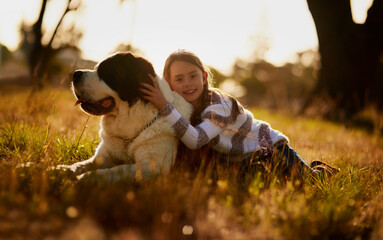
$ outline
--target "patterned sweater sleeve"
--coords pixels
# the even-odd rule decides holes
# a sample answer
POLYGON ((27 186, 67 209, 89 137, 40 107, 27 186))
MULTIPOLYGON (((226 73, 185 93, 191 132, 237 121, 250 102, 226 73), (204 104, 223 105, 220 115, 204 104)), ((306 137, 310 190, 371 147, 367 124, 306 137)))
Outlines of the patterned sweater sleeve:
POLYGON ((181 115, 172 104, 168 103, 160 112, 161 115, 166 118, 167 121, 171 123, 173 127, 178 138, 190 149, 197 149, 207 144, 224 130, 224 126, 222 124, 218 124, 208 117, 212 114, 205 115, 202 122, 198 125, 194 127, 190 123, 190 122, 181 115))

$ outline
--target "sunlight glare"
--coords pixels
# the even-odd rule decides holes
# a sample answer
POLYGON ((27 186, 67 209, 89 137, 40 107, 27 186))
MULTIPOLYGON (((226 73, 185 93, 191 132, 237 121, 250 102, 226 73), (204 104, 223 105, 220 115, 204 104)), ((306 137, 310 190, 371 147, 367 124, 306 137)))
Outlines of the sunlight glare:
POLYGON ((184 227, 183 225, 182 232, 184 235, 192 235, 193 231, 193 227, 190 225, 185 225, 184 227))
POLYGON ((355 23, 363 24, 365 21, 367 17, 367 12, 368 10, 371 6, 373 2, 373 0, 351 0, 351 6, 352 16, 355 23))
POLYGON ((36 20, 38 16, 37 14, 40 8, 40 0, 25 0, 20 3, 20 1, 8 1, 5 3, 6 0, 0 0, 0 6, 1 4, 0 13, 0 43, 5 45, 12 51, 16 50, 18 46, 19 42, 19 30, 22 20, 29 24, 36 20))
POLYGON ((79 214, 77 208, 73 206, 69 206, 66 210, 66 213, 68 217, 72 218, 76 218, 78 215, 79 214))

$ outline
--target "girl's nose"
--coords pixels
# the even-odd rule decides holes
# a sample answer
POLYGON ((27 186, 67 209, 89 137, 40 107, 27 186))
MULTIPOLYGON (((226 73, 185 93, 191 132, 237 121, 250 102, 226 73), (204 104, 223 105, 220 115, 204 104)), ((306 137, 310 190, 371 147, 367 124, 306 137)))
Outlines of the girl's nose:
POLYGON ((191 79, 187 78, 185 81, 185 86, 191 86, 192 84, 192 83, 191 79))

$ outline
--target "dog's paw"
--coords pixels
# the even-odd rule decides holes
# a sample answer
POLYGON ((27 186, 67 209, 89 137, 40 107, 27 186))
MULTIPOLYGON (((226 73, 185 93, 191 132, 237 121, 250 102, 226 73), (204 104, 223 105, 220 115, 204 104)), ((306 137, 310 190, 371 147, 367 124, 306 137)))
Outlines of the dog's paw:
POLYGON ((22 169, 27 168, 29 168, 33 166, 36 166, 36 163, 32 162, 25 162, 27 163, 22 163, 17 165, 16 168, 22 169))
POLYGON ((76 167, 72 165, 56 165, 58 166, 53 166, 47 169, 48 171, 57 173, 66 175, 68 177, 73 180, 76 180, 77 175, 78 175, 76 167))
POLYGON ((36 163, 32 162, 25 162, 27 163, 23 163, 16 165, 16 170, 20 172, 26 173, 30 171, 31 168, 36 169, 37 165, 36 163))

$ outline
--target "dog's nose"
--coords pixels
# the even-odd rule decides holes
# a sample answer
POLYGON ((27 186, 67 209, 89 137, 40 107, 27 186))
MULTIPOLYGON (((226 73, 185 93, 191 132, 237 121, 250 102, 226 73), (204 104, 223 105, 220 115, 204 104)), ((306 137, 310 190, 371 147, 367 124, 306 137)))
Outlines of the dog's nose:
POLYGON ((73 82, 75 83, 79 81, 80 80, 82 75, 83 75, 83 71, 77 70, 79 71, 75 71, 73 74, 73 82))

